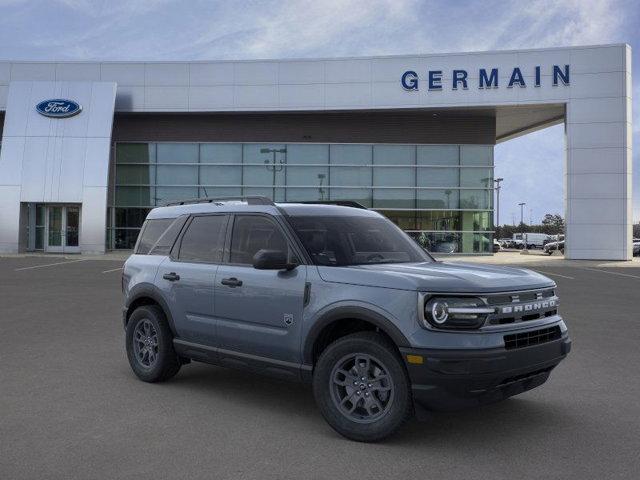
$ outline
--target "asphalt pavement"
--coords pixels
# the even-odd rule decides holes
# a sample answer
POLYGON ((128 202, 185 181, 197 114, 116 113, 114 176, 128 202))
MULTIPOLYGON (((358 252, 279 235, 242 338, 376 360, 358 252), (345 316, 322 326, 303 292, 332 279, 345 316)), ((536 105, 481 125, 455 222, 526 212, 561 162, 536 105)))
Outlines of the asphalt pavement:
POLYGON ((44 257, 0 257, 0 479, 262 479, 543 479, 639 479, 640 473, 640 268, 544 265, 538 269, 558 282, 561 308, 573 340, 573 351, 542 387, 497 404, 455 413, 437 414, 427 422, 413 421, 391 439, 379 444, 354 443, 339 436, 322 420, 309 387, 198 363, 185 366, 173 380, 162 384, 146 384, 134 378, 125 357, 121 319, 120 260, 44 257))

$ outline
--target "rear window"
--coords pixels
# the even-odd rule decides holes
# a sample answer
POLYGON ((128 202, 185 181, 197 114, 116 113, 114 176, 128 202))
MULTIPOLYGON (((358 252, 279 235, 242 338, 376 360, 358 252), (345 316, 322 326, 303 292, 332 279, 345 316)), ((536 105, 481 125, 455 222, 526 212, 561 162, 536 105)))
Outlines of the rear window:
POLYGON ((183 215, 183 216, 176 218, 160 237, 152 248, 149 254, 152 255, 168 255, 170 252, 188 217, 188 215, 183 215))
POLYGON ((146 220, 139 237, 135 252, 137 254, 148 254, 151 249, 156 243, 160 237, 174 221, 176 219, 171 218, 167 219, 156 219, 146 220))

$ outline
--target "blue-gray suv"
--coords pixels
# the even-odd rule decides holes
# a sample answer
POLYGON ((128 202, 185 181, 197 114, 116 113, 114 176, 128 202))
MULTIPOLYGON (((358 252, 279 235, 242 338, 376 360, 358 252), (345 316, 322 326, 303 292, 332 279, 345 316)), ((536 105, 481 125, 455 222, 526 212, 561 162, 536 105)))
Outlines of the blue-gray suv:
POLYGON ((243 197, 232 199, 208 199, 181 202, 150 211, 133 253, 124 265, 123 279, 126 349, 131 368, 142 381, 155 382, 171 379, 184 364, 194 361, 250 370, 311 383, 319 409, 328 423, 340 434, 357 441, 377 441, 391 434, 415 413, 454 409, 497 401, 541 385, 571 349, 567 329, 559 313, 555 282, 537 273, 522 269, 437 261, 394 224, 381 215, 357 205, 274 203, 263 197, 243 197))

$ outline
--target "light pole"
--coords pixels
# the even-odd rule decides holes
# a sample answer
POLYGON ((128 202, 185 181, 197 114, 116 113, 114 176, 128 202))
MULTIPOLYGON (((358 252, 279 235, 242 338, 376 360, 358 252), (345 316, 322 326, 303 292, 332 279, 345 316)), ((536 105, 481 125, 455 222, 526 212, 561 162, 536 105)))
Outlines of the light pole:
POLYGON ((521 227, 524 224, 523 219, 523 209, 526 204, 526 202, 523 202, 518 204, 520 206, 521 212, 521 227))
POLYGON ((283 170, 284 166, 286 163, 286 155, 287 149, 285 148, 277 149, 261 148, 260 153, 273 153, 273 159, 264 161, 266 169, 273 172, 272 185, 272 199, 275 203, 276 199, 276 173, 283 170), (276 158, 277 153, 281 153, 285 154, 285 158, 278 162, 276 158))
POLYGON ((495 190, 496 188, 496 225, 499 226, 500 224, 499 220, 500 204, 500 191, 501 187, 500 183, 505 179, 502 178, 495 178, 494 181, 496 185, 495 190))
POLYGON ((520 225, 521 229, 523 244, 523 252, 524 252, 528 253, 527 242, 528 239, 525 237, 524 228, 523 215, 524 207, 526 204, 526 202, 522 202, 518 204, 520 206, 521 212, 521 221, 520 225))

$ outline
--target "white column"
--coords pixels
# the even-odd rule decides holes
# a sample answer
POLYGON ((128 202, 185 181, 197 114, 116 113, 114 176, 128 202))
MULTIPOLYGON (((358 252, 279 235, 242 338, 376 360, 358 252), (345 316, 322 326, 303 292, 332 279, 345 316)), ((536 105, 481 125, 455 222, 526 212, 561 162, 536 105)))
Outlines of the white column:
POLYGON ((630 260, 632 256, 632 208, 631 81, 631 51, 629 46, 619 50, 624 68, 618 72, 612 72, 612 81, 616 95, 600 98, 571 98, 567 104, 566 125, 566 170, 565 175, 566 197, 565 203, 567 230, 565 256, 572 259, 630 260))

